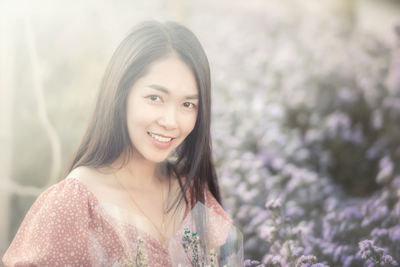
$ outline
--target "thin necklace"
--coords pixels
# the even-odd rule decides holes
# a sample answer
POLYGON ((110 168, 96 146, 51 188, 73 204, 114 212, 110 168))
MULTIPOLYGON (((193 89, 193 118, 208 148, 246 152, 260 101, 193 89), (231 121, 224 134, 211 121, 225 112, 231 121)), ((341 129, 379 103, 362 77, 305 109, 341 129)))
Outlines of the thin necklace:
POLYGON ((115 172, 113 172, 113 174, 118 183, 127 193, 131 200, 140 211, 147 219, 153 226, 159 234, 160 235, 160 239, 162 244, 165 244, 166 237, 165 236, 163 233, 163 231, 165 227, 165 216, 164 197, 164 190, 162 190, 162 215, 163 213, 162 220, 162 226, 161 224, 162 229, 160 230, 155 223, 151 220, 149 216, 146 215, 146 214, 140 206, 135 200, 124 185, 120 182, 115 172))

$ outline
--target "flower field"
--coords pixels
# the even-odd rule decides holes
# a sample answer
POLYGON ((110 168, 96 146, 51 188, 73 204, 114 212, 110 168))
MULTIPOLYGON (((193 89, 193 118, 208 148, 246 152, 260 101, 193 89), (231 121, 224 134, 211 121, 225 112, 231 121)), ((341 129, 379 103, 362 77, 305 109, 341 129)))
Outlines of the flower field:
POLYGON ((241 15, 231 14, 213 28, 213 32, 204 31, 202 36, 210 38, 209 50, 214 76, 213 129, 215 157, 226 207, 231 213, 245 237, 244 249, 247 266, 400 266, 400 81, 399 47, 390 46, 373 35, 324 19, 319 20, 294 19, 289 22, 279 21, 253 12, 251 21, 242 10, 241 15))

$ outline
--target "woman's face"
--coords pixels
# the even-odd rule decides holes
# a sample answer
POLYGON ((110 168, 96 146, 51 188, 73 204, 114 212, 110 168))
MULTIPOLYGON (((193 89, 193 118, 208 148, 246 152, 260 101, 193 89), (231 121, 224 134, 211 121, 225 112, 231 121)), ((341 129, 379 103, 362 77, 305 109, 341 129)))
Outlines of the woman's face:
POLYGON ((196 81, 194 75, 189 67, 182 60, 175 56, 171 56, 154 62, 151 66, 147 74, 138 79, 131 89, 127 101, 127 126, 130 138, 133 145, 134 156, 157 163, 165 160, 168 156, 177 146, 181 144, 194 128, 198 111, 198 91, 196 81))

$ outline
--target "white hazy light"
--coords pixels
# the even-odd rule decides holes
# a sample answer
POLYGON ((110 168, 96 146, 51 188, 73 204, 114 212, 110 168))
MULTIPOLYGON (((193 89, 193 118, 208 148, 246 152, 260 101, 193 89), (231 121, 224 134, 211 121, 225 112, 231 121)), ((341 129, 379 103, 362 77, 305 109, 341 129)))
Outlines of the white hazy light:
POLYGON ((19 19, 23 18, 27 16, 29 11, 29 1, 23 0, 2 0, 0 4, 1 13, 1 17, 6 20, 19 19))

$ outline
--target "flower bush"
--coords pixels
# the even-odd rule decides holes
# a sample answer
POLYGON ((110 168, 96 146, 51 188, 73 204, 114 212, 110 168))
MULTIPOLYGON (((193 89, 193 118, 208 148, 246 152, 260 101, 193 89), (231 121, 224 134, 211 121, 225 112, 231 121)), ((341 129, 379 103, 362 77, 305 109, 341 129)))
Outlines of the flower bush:
POLYGON ((388 76, 400 80, 399 76, 393 75, 400 67, 392 64, 393 56, 397 51, 374 37, 355 30, 348 34, 343 34, 343 24, 332 25, 325 21, 315 24, 304 22, 287 24, 253 14, 253 23, 234 14, 214 30, 225 45, 209 48, 214 54, 210 58, 219 58, 213 64, 215 73, 214 82, 215 93, 213 125, 215 156, 226 206, 245 235, 245 266, 398 266, 400 259, 400 130, 400 88, 397 83, 387 83, 388 76), (238 31, 239 26, 246 31, 238 31))

